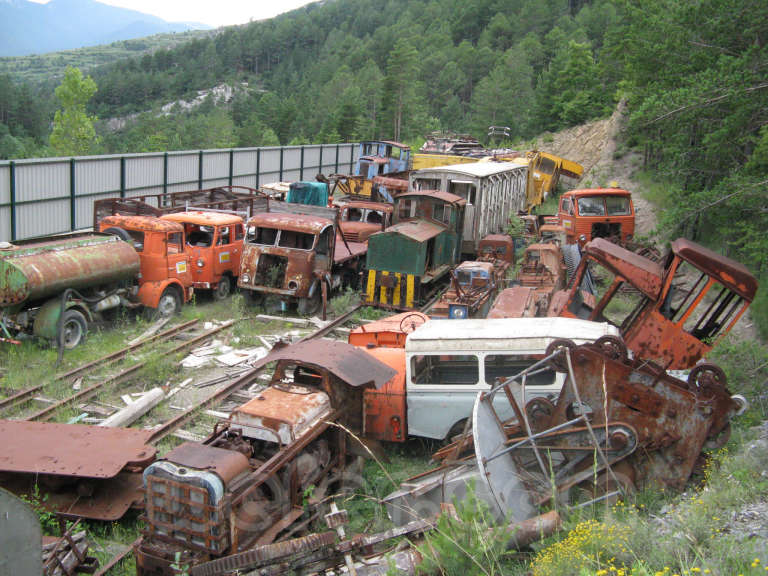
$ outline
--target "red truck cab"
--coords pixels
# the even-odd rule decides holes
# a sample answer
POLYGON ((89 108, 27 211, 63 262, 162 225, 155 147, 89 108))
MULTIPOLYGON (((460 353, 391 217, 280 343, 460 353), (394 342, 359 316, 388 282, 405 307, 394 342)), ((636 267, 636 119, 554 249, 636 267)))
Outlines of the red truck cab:
POLYGON ((340 206, 340 216, 339 227, 345 239, 349 242, 366 242, 371 235, 385 229, 391 225, 392 221, 393 207, 391 203, 363 201, 354 200, 340 206))
POLYGON ((127 216, 116 215, 103 218, 99 224, 99 231, 113 234, 130 243, 139 254, 140 262, 140 272, 138 298, 145 307, 155 309, 162 315, 170 315, 180 310, 181 305, 189 300, 193 293, 193 282, 189 255, 185 250, 184 229, 181 224, 150 216, 127 216))
POLYGON ((168 214, 161 216, 162 220, 179 223, 183 226, 186 240, 185 251, 189 254, 193 284, 194 288, 200 290, 211 290, 214 298, 218 300, 224 299, 230 294, 240 270, 240 260, 243 248, 244 224, 242 217, 233 214, 205 211, 191 211, 168 214))
POLYGON ((559 224, 565 229, 567 244, 579 243, 582 236, 584 244, 596 238, 613 239, 615 243, 624 244, 634 239, 635 213, 630 191, 617 188, 601 188, 597 189, 588 189, 572 190, 563 194, 560 200, 558 214, 559 224))

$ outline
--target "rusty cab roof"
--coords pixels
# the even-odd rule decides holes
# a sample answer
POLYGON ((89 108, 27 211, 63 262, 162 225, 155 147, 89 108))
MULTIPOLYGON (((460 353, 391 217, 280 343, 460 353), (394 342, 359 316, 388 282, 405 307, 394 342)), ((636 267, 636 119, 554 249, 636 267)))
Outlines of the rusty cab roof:
POLYGON ((443 227, 425 220, 408 220, 391 226, 381 233, 396 233, 419 242, 423 242, 437 236, 446 229, 443 227))
POLYGON ((385 346, 404 347, 405 341, 405 336, 430 319, 427 315, 417 311, 408 311, 361 325, 351 331, 348 337, 349 343, 358 346, 372 344, 379 346, 385 346))
POLYGON ((396 371, 352 345, 338 341, 320 339, 301 342, 272 351, 261 361, 265 363, 281 360, 290 361, 306 366, 314 367, 331 373, 350 386, 359 387, 371 384, 376 388, 380 388, 395 375, 396 371))
POLYGON ((187 223, 202 226, 225 226, 242 223, 243 219, 238 215, 220 212, 200 211, 188 211, 168 214, 161 216, 162 219, 181 223, 183 224, 187 223))
POLYGON ((661 265, 617 245, 603 238, 598 238, 589 242, 585 248, 585 254, 591 255, 615 273, 621 276, 638 289, 652 299, 656 299, 661 293, 663 277, 663 269, 661 265))
POLYGON ((332 221, 326 218, 302 214, 284 213, 279 213, 262 213, 256 214, 248 220, 248 225, 300 232, 312 234, 317 234, 330 225, 332 225, 332 221))
POLYGON ((569 196, 572 197, 595 196, 626 196, 631 197, 631 192, 624 189, 616 188, 595 188, 593 189, 581 189, 571 190, 564 193, 563 197, 569 196))
POLYGON ((464 261, 455 268, 456 272, 460 271, 469 270, 471 271, 476 270, 480 270, 485 271, 488 275, 492 275, 494 267, 493 263, 489 262, 481 261, 464 261))
POLYGON ((389 213, 393 212, 394 208, 391 203, 383 202, 379 202, 356 200, 354 200, 339 206, 340 209, 351 208, 355 208, 377 210, 389 213))
POLYGON ((687 239, 680 238, 672 242, 671 246, 673 253, 735 292, 743 298, 751 302, 754 298, 757 288, 757 280, 746 267, 739 263, 687 239))
POLYGON ((403 198, 418 198, 420 197, 437 199, 452 205, 463 206, 466 204, 466 200, 456 195, 450 193, 437 190, 412 190, 412 191, 400 194, 395 197, 396 201, 403 198))
POLYGON ((525 252, 534 251, 555 253, 560 251, 560 249, 557 245, 550 243, 536 243, 528 246, 525 250, 525 252))
POLYGON ((101 222, 101 227, 105 229, 113 226, 129 230, 136 230, 148 232, 183 232, 183 226, 178 223, 151 216, 123 216, 118 214, 103 218, 101 222))

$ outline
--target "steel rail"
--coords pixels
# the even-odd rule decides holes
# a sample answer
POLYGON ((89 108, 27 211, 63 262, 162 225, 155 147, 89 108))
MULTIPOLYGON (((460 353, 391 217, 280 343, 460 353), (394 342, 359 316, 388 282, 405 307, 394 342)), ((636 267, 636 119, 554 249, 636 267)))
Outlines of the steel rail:
MULTIPOLYGON (((148 443, 156 443, 172 433, 194 416, 197 411, 224 400, 231 394, 253 382, 265 367, 267 363, 262 360, 257 365, 211 395, 205 398, 154 430, 152 436, 148 439, 148 443)), ((324 326, 305 336, 296 343, 321 337, 348 320, 363 304, 361 303, 324 326)))
MULTIPOLYGON (((179 325, 154 335, 141 341, 98 359, 87 363, 73 369, 68 372, 56 375, 53 382, 67 379, 89 371, 94 368, 125 356, 130 352, 156 340, 164 340, 176 334, 187 330, 197 323, 197 319, 179 325)), ((48 383, 37 385, 17 393, 7 398, 0 400, 0 411, 9 408, 24 401, 36 393, 44 389, 48 383)))
MULTIPOLYGON (((108 384, 120 383, 145 366, 149 362, 145 360, 133 365, 114 376, 80 391, 49 406, 23 419, 26 420, 37 420, 43 418, 46 420, 57 410, 62 407, 81 399, 87 398, 93 395, 94 393, 108 384)), ((228 321, 198 336, 176 346, 164 354, 168 355, 172 355, 189 348, 206 339, 224 329, 228 328, 233 325, 236 321, 228 321)))
POLYGON ((55 380, 61 380, 68 379, 88 371, 92 368, 122 358, 132 351, 158 339, 164 340, 176 334, 187 330, 199 322, 197 318, 192 320, 178 325, 166 330, 150 336, 140 341, 114 352, 75 368, 65 373, 59 374, 55 376, 55 380))

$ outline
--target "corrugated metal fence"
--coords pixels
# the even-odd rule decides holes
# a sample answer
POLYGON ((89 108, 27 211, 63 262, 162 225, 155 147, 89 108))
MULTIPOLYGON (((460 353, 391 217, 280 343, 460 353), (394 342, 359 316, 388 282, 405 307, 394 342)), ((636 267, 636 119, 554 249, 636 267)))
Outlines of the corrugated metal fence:
POLYGON ((238 185, 256 187, 269 182, 313 179, 317 173, 352 173, 358 150, 358 144, 317 145, 189 151, 158 153, 0 161, 0 241, 11 241, 87 228, 92 225, 92 209, 94 200, 113 197, 126 197, 210 188, 223 185, 238 185))

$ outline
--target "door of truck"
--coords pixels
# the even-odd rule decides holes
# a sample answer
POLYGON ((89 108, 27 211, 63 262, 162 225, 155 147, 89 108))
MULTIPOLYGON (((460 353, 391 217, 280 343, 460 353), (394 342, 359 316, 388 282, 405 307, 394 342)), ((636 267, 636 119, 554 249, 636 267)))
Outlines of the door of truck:
POLYGON ((184 249, 184 232, 167 232, 165 237, 166 251, 166 265, 168 278, 176 278, 185 287, 192 285, 192 279, 189 254, 184 249))
POLYGON ((213 250, 213 258, 214 282, 217 282, 220 277, 229 272, 235 277, 239 275, 240 265, 240 260, 242 251, 244 234, 244 227, 242 223, 218 226, 216 231, 213 250))

